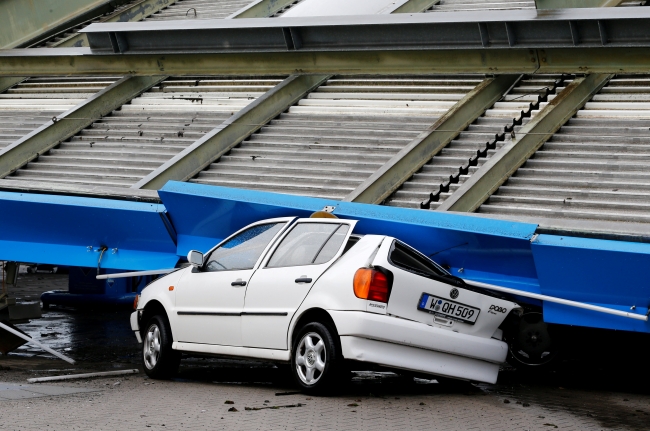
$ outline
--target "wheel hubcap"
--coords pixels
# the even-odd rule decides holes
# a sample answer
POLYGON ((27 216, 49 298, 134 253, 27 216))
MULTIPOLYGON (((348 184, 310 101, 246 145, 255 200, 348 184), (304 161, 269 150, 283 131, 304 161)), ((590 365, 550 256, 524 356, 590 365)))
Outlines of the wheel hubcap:
POLYGON ((317 383, 321 377, 325 368, 327 358, 326 353, 325 345, 320 335, 316 333, 312 332, 307 334, 300 340, 296 352, 296 370, 299 377, 304 384, 309 385, 313 385, 317 383))
POLYGON ((144 341, 143 350, 144 360, 145 366, 149 369, 153 369, 157 363, 159 359, 161 347, 161 342, 160 331, 157 325, 153 323, 149 328, 145 337, 144 341))
POLYGON ((511 345, 511 352, 518 361, 526 365, 541 365, 546 363, 553 359, 557 352, 551 336, 549 332, 548 327, 544 321, 541 313, 530 312, 524 315, 520 323, 519 332, 511 345))

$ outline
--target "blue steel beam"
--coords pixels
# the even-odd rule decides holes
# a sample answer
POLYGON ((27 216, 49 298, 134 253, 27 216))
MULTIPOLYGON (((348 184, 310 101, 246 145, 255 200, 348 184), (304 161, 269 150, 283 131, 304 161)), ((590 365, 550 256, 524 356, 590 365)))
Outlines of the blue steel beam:
POLYGON ((100 267, 104 269, 124 269, 141 270, 173 267, 178 260, 175 243, 163 220, 165 208, 161 205, 146 203, 63 196, 0 192, 0 260, 97 268, 102 246, 108 248, 102 255, 100 267))
MULTIPOLYGON (((329 200, 176 182, 169 182, 158 192, 169 213, 178 235, 178 255, 184 255, 191 249, 206 251, 232 232, 254 221, 266 218, 294 215, 304 217, 326 206, 334 206, 336 216, 359 220, 355 232, 364 234, 385 234, 400 238, 443 265, 449 266, 453 274, 466 279, 579 301, 645 315, 650 303, 650 290, 644 268, 650 267, 650 244, 548 235, 536 235, 537 224, 515 222, 455 213, 442 213, 329 200)), ((650 323, 545 302, 542 304, 546 322, 632 331, 650 332, 650 323)))
MULTIPOLYGON (((537 235, 531 243, 531 247, 542 294, 562 297, 568 299, 640 314, 647 314, 650 303, 650 284, 647 280, 647 270, 650 266, 650 244, 550 235, 537 235)), ((544 320, 549 323, 558 323, 592 327, 644 332, 650 332, 650 323, 615 317, 584 310, 572 309, 566 306, 544 302, 543 307, 544 320)))
MULTIPOLYGON (((178 182, 169 182, 158 192, 164 205, 77 197, 0 193, 0 259, 96 268, 102 245, 107 248, 100 267, 109 270, 147 270, 173 267, 179 258, 192 249, 206 251, 234 231, 252 222, 267 218, 285 216, 308 216, 313 212, 332 205, 338 217, 358 220, 356 232, 363 234, 384 234, 400 238, 449 268, 452 273, 463 278, 645 315, 650 303, 650 289, 645 272, 650 265, 650 244, 548 235, 536 235, 537 224, 507 221, 457 213, 443 213, 372 205, 178 182)), ((542 303, 546 322, 553 323, 644 332, 650 332, 650 323, 547 303, 542 303)))
POLYGON ((178 236, 178 254, 182 256, 192 249, 206 251, 231 233, 255 221, 267 218, 289 216, 307 217, 312 213, 328 206, 335 207, 334 214, 342 218, 351 218, 359 221, 354 231, 363 234, 385 234, 399 238, 428 255, 432 255, 441 264, 448 265, 463 274, 471 269, 471 274, 478 281, 538 291, 537 279, 529 243, 538 225, 532 224, 483 218, 470 215, 432 212, 272 193, 170 181, 158 193, 167 209, 178 236))

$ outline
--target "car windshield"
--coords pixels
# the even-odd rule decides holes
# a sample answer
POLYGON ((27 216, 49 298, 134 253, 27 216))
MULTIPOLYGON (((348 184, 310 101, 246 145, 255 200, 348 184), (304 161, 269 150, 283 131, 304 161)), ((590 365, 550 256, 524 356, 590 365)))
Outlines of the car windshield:
POLYGON ((218 271, 252 269, 266 247, 269 243, 287 222, 281 222, 279 223, 271 223, 254 226, 244 231, 233 237, 221 245, 210 254, 205 265, 205 270, 209 272, 218 271))

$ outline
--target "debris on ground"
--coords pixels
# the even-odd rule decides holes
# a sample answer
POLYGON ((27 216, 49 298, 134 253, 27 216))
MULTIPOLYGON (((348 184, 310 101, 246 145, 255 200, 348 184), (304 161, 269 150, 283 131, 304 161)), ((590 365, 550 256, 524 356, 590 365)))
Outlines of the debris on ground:
POLYGON ((257 411, 267 409, 271 409, 292 408, 305 406, 303 404, 299 403, 295 404, 289 405, 274 406, 260 407, 245 407, 246 412, 247 411, 257 411))
POLYGON ((129 369, 125 370, 121 370, 89 373, 69 375, 51 376, 47 377, 31 378, 26 380, 31 383, 35 383, 49 381, 69 380, 90 378, 97 377, 113 376, 117 375, 134 374, 139 373, 139 370, 135 369, 129 369))

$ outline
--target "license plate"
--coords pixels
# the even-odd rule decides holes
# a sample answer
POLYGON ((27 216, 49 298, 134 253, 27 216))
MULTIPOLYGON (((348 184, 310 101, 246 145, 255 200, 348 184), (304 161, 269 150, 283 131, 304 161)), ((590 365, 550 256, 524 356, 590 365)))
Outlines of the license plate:
POLYGON ((463 304, 451 301, 429 294, 423 293, 418 305, 417 309, 431 313, 435 315, 457 321, 473 324, 475 323, 479 315, 480 309, 463 304))

